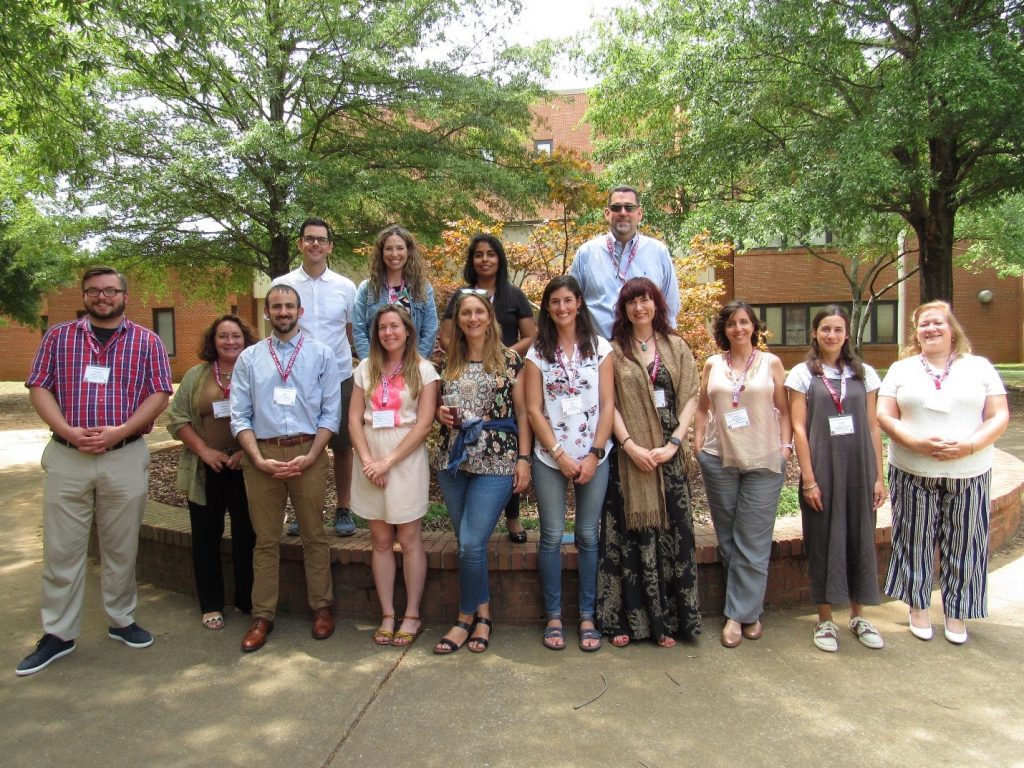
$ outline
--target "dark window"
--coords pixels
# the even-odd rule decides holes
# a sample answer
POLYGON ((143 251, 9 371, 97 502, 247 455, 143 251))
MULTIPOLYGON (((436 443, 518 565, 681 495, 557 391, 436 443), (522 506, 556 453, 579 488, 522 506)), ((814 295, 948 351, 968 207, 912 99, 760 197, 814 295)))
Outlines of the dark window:
MULTIPOLYGON (((819 304, 800 303, 795 304, 759 305, 753 307, 765 324, 768 334, 767 342, 769 346, 788 346, 807 347, 810 342, 811 322, 814 316, 828 304, 819 304)), ((882 301, 872 304, 871 311, 862 339, 863 344, 896 344, 896 323, 897 301, 882 301)), ((840 304, 850 312, 851 304, 843 302, 828 302, 840 304)))
POLYGON ((174 309, 153 309, 153 329, 162 340, 169 357, 175 356, 176 349, 175 338, 174 309))

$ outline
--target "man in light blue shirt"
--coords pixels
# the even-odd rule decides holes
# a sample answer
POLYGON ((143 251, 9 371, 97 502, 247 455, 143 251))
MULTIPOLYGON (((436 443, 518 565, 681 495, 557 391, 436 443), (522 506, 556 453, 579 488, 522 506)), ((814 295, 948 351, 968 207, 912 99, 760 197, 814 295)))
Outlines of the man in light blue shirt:
POLYGON ((299 294, 289 285, 274 285, 265 298, 265 310, 273 330, 272 336, 244 350, 236 362, 230 393, 232 431, 245 451, 242 467, 256 541, 253 559, 252 625, 242 641, 243 652, 260 650, 273 628, 278 599, 279 549, 285 506, 289 496, 300 524, 309 604, 313 610, 313 638, 326 639, 334 632, 333 595, 329 547, 321 516, 327 487, 328 459, 324 450, 339 424, 341 401, 340 376, 334 351, 300 331, 297 323, 303 312, 299 294))
POLYGON ((668 306, 670 325, 675 328, 680 305, 678 282, 669 250, 664 243, 639 233, 636 228, 644 216, 637 189, 626 186, 617 186, 611 192, 603 215, 610 226, 610 232, 590 240, 578 249, 569 272, 580 283, 586 303, 602 336, 610 339, 614 317, 615 305, 622 286, 629 278, 645 276, 659 287, 668 306))

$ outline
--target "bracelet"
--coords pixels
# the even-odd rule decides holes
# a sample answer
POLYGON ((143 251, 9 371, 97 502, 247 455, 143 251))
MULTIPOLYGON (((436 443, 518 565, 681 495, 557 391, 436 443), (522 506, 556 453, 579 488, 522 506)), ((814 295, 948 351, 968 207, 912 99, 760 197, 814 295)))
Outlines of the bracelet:
POLYGON ((633 439, 631 436, 627 436, 626 438, 621 441, 620 440, 620 444, 623 448, 627 442, 633 439))
POLYGON ((532 457, 529 455, 524 455, 520 454, 522 455, 517 455, 516 462, 523 461, 527 463, 528 465, 532 465, 532 457))
POLYGON ((782 445, 782 449, 788 448, 791 450, 795 450, 795 444, 794 442, 790 442, 782 445))
POLYGON ((802 490, 805 491, 812 490, 818 487, 818 485, 816 482, 811 484, 802 486, 802 490))

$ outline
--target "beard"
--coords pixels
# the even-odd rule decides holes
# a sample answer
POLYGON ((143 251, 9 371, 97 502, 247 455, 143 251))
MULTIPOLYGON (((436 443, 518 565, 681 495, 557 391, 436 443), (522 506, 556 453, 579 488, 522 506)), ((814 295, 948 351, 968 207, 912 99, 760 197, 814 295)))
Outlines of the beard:
POLYGON ((105 321, 121 317, 125 311, 125 303, 123 300, 110 306, 97 307, 90 304, 85 305, 86 311, 89 316, 98 320, 105 321))
POLYGON ((287 319, 271 319, 271 326, 280 334, 286 334, 291 332, 295 328, 298 323, 298 317, 287 319))

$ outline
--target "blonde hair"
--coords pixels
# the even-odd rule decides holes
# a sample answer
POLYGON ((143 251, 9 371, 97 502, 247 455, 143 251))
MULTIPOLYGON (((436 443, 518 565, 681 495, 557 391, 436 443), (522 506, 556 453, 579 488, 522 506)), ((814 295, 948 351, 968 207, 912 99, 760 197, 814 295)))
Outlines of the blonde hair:
POLYGON ((426 300, 426 282, 424 278, 424 268, 421 254, 413 237, 406 229, 397 225, 391 225, 381 230, 376 239, 370 265, 369 282, 372 296, 377 297, 387 286, 387 275, 383 260, 384 246, 387 239, 396 235, 404 241, 407 251, 407 260, 401 273, 410 292, 412 299, 418 302, 426 300))
POLYGON ((954 315, 948 301, 936 300, 918 306, 914 311, 912 316, 911 335, 911 341, 904 350, 903 357, 910 357, 921 353, 921 346, 917 334, 917 327, 919 319, 925 312, 935 310, 941 311, 944 315, 945 319, 951 330, 951 351, 958 356, 971 354, 972 347, 962 327, 954 315))
POLYGON ((366 397, 370 398, 377 383, 385 373, 386 354, 379 337, 380 318, 387 313, 394 313, 398 315, 407 332, 407 337, 402 359, 402 373, 406 388, 413 399, 417 399, 422 386, 419 368, 420 356, 417 349, 415 329, 408 311, 401 304, 386 304, 376 312, 371 324, 369 363, 370 386, 366 389, 366 397))
POLYGON ((447 352, 447 359, 442 375, 447 382, 460 378, 468 362, 468 343, 459 323, 459 313, 462 306, 467 300, 474 299, 486 308, 489 320, 486 330, 482 360, 485 372, 495 375, 504 374, 508 366, 504 345, 501 341, 501 334, 491 302, 486 298, 470 291, 463 290, 457 294, 453 312, 453 340, 447 352))

